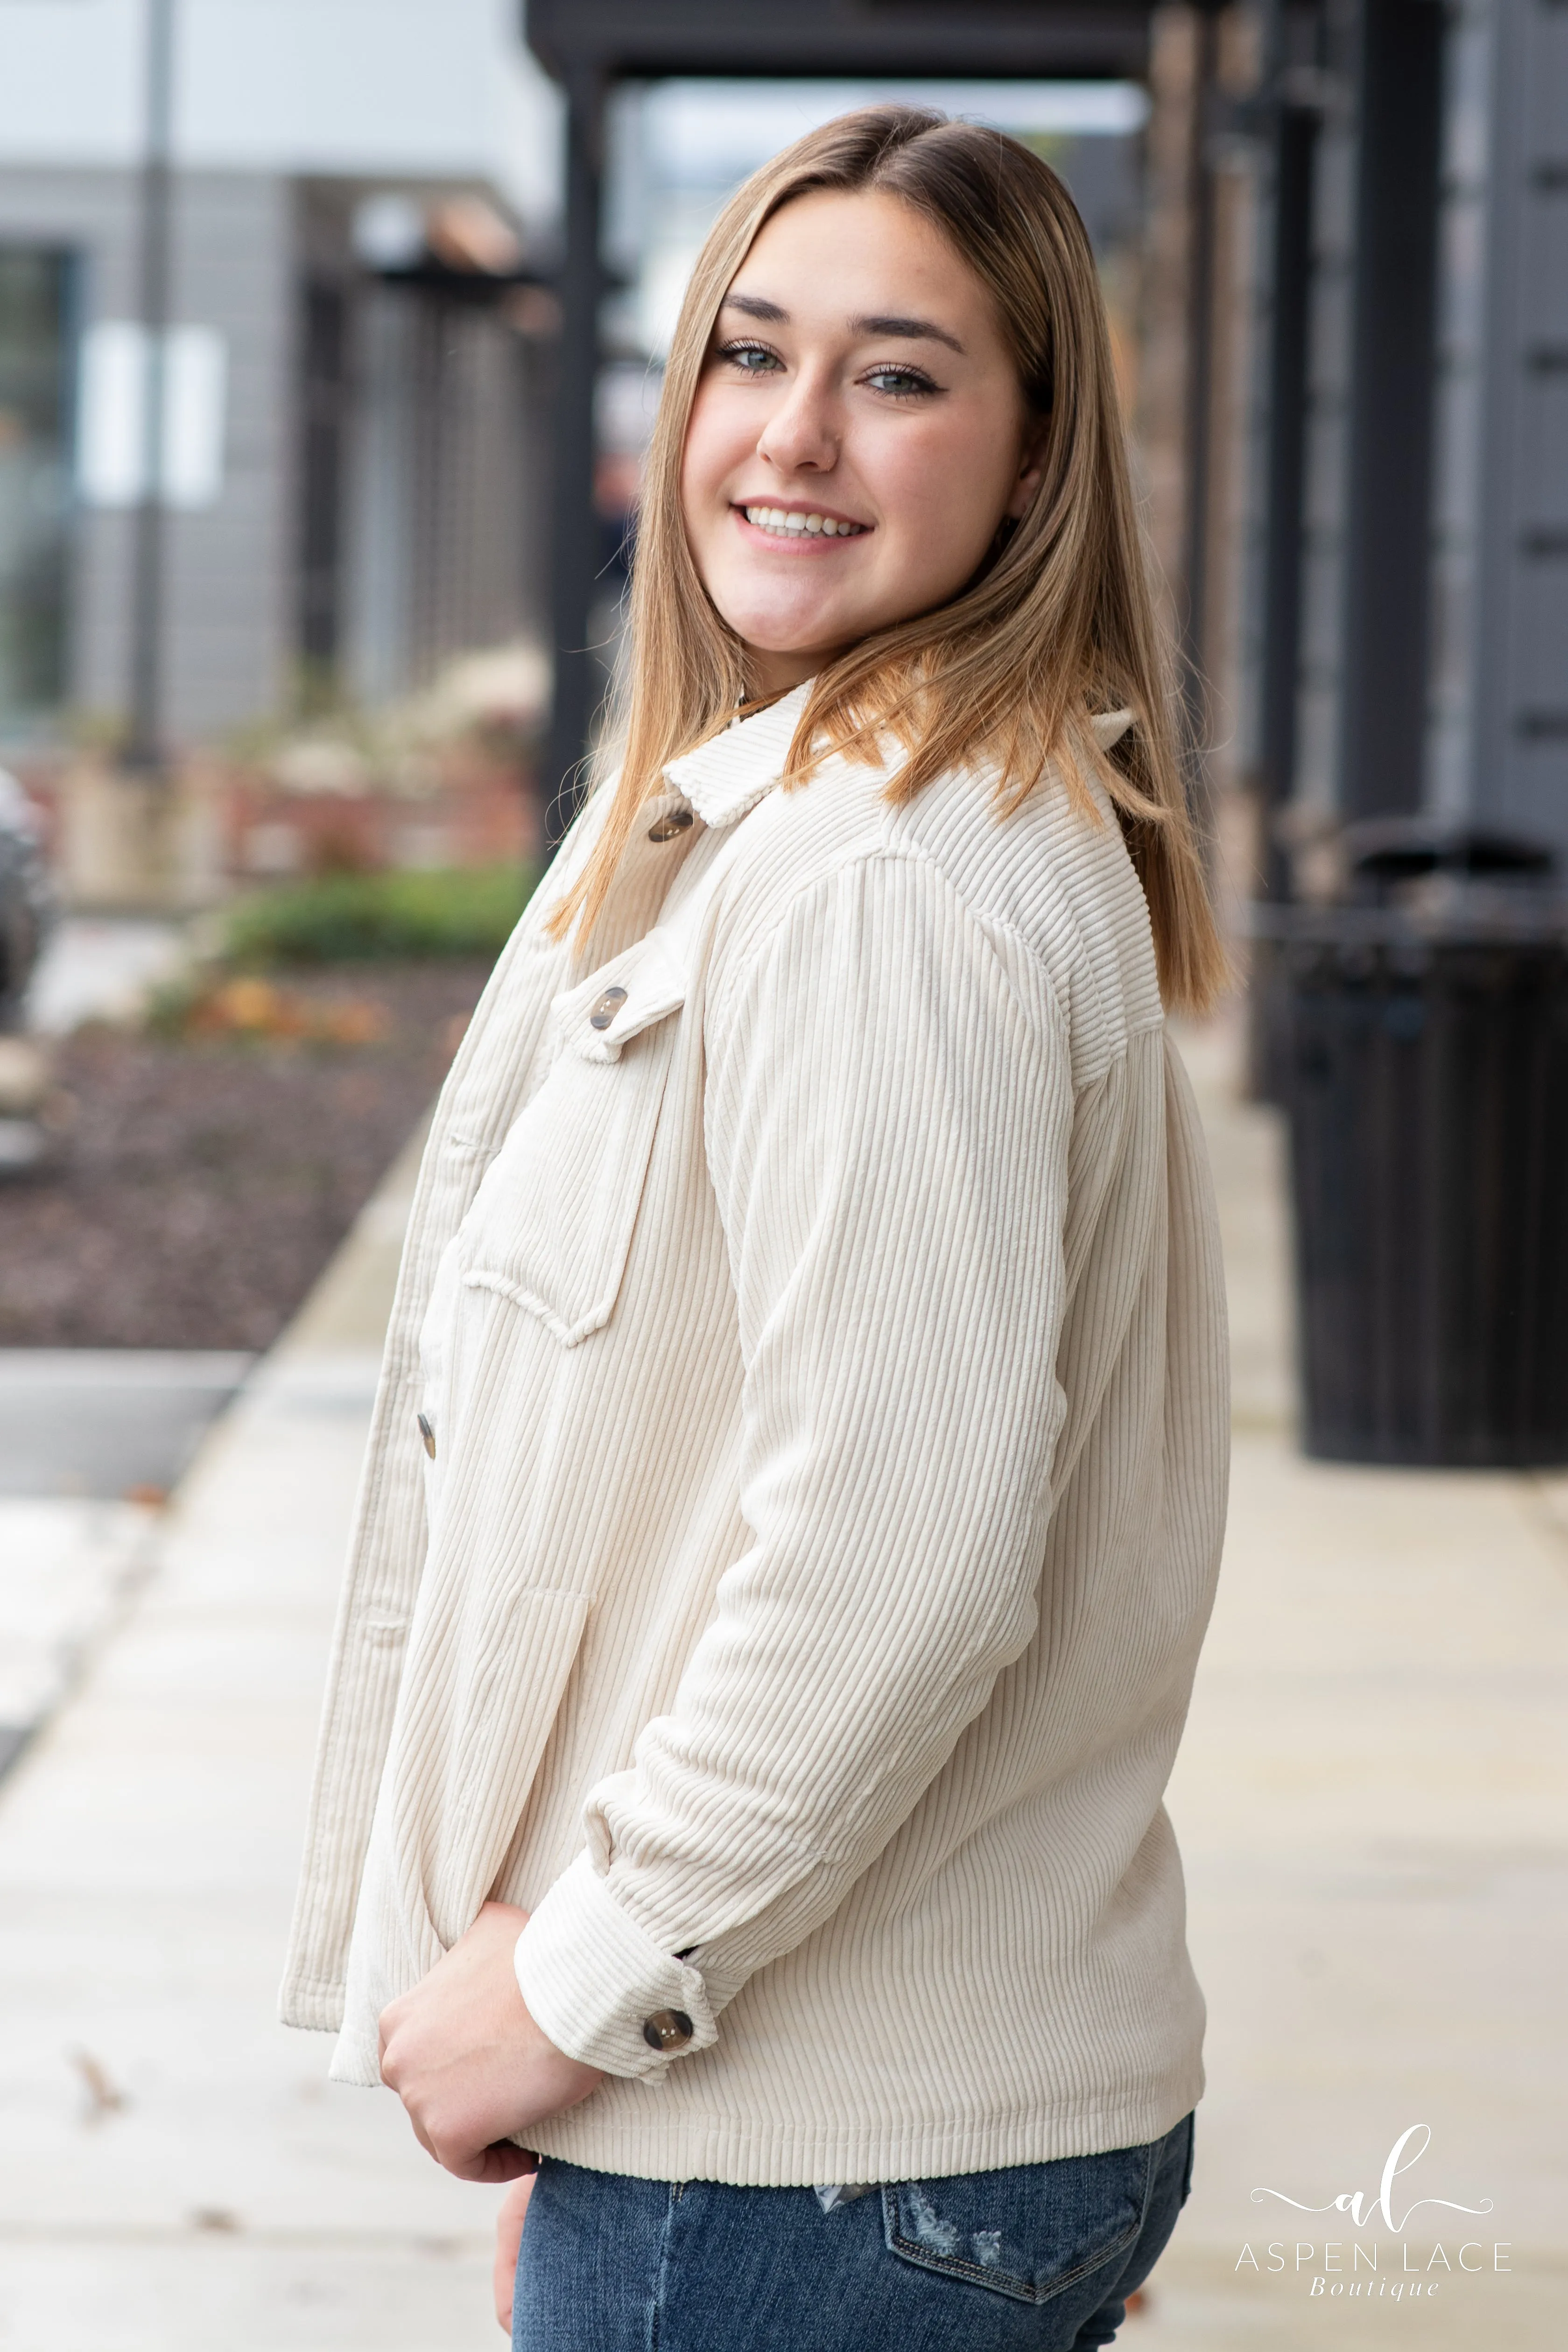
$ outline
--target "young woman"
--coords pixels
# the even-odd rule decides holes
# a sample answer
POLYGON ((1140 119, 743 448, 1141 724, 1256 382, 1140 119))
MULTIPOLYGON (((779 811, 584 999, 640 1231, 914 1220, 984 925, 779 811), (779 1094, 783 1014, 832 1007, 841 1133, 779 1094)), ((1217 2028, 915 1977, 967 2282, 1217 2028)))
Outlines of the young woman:
POLYGON ((1019 144, 928 112, 877 109, 811 133, 736 195, 698 263, 668 370, 637 555, 629 711, 616 772, 590 801, 490 983, 437 1111, 407 1246, 339 1636, 285 2014, 340 2032, 335 2075, 398 2091, 425 2147, 462 2178, 518 2182, 503 2216, 499 2304, 528 2352, 837 2352, 1108 2344, 1185 2196, 1203 2026, 1163 1790, 1183 1722, 1221 1543, 1227 1424, 1221 1277, 1203 1147, 1162 1007, 1205 1005, 1221 968, 1171 738, 1171 698, 1146 586, 1093 259, 1067 191, 1019 144))

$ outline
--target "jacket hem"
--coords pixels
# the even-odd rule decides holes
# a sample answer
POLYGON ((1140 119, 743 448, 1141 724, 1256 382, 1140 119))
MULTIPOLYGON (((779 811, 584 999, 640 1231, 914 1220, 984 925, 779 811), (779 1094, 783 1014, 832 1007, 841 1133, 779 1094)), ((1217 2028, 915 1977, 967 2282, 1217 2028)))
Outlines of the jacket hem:
POLYGON ((740 2114, 595 2117, 593 2101, 529 2130, 529 2146, 536 2152, 589 2169, 659 2180, 705 2179, 745 2187, 800 2187, 825 2181, 931 2179, 1142 2146, 1169 2133, 1196 2105, 1205 2086, 1201 2063, 1193 2063, 1149 2086, 1126 2092, 1100 2105, 1057 2104, 1010 2115, 891 2124, 883 2116, 790 2126, 740 2114))
POLYGON ((346 2006, 345 1986, 340 1981, 290 1975, 285 1979, 279 1994, 279 2018, 283 2026, 308 2031, 339 2032, 342 2026, 346 2006))

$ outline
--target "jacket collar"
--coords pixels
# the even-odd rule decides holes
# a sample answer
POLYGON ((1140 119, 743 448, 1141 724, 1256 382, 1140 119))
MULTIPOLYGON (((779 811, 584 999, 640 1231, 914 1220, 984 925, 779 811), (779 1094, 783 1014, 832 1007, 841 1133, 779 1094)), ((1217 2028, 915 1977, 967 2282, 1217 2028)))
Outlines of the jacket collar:
MULTIPOLYGON (((808 680, 752 717, 734 719, 728 729, 668 765, 663 773, 710 829, 726 827, 749 812, 777 784, 814 682, 808 680)), ((1099 749, 1108 751, 1132 723, 1131 709, 1096 715, 1089 723, 1099 749)))
POLYGON ((749 812, 780 780, 792 740, 812 688, 808 680, 759 713, 734 720, 728 729, 669 764, 663 772, 710 828, 723 828, 749 812))

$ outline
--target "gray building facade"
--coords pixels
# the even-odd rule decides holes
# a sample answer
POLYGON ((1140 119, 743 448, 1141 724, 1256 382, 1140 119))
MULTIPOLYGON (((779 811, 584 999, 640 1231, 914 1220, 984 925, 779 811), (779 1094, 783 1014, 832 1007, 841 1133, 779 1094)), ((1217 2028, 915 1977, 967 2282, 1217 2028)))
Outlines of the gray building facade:
MULTIPOLYGON (((216 360, 210 474, 195 494, 167 499, 162 624, 163 711, 171 744, 212 740, 329 701, 382 702, 426 681, 447 653, 536 630, 542 591, 538 445, 548 371, 547 341, 513 272, 456 269, 413 252, 401 270, 376 270, 355 251, 355 212, 386 186, 193 168, 178 174, 174 200, 171 316, 174 336, 196 329, 216 360)), ((123 723, 130 688, 135 486, 96 480, 89 443, 115 439, 114 418, 87 414, 117 397, 116 379, 92 365, 96 334, 133 331, 138 302, 139 179, 128 170, 0 169, 0 740, 37 740, 80 730, 111 736, 123 723)), ((444 206, 493 203, 482 190, 420 184, 398 191, 413 216, 439 220, 444 206)))
POLYGON ((1466 0, 1451 37, 1436 544, 1437 561, 1430 783, 1436 804, 1457 813, 1483 813, 1518 832, 1552 841, 1568 863, 1568 10, 1552 0, 1466 0))
MULTIPOLYGON (((1299 436, 1300 486, 1278 469, 1261 608, 1278 622, 1261 659, 1258 765, 1283 837, 1299 844, 1345 820, 1394 816, 1508 833, 1552 847, 1568 868, 1568 9, 1553 0, 1310 0, 1277 10, 1275 208, 1300 204, 1300 358, 1277 370, 1261 417, 1273 451, 1299 436)), ((1280 308, 1294 299, 1288 222, 1263 315, 1265 353, 1281 354, 1280 308)))

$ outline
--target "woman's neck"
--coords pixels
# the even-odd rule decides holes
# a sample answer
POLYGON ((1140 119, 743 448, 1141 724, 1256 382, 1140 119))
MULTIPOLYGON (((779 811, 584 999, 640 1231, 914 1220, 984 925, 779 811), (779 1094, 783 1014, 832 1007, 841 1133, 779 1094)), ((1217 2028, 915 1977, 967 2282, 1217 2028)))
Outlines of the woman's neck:
POLYGON ((781 696, 812 677, 844 647, 829 651, 774 652, 749 646, 745 648, 748 682, 753 698, 759 700, 781 696))

